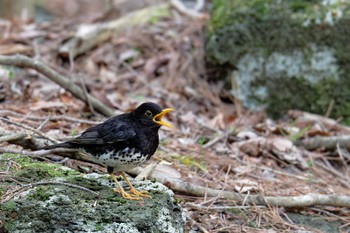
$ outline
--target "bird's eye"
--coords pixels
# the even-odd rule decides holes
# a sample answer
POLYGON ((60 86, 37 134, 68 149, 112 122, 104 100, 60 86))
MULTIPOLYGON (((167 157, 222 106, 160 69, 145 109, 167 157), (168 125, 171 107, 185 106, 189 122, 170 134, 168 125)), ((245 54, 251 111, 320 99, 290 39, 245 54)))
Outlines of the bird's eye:
POLYGON ((145 113, 146 116, 151 117, 152 117, 153 114, 152 113, 150 110, 147 110, 145 113))

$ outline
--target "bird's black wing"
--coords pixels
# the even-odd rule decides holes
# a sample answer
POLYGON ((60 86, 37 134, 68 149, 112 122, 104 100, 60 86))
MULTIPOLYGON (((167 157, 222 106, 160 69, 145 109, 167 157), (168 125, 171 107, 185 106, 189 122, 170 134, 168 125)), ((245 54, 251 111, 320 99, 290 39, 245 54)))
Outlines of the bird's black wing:
POLYGON ((112 144, 120 142, 129 140, 136 136, 135 128, 130 127, 130 125, 125 122, 117 121, 113 121, 111 118, 111 121, 107 121, 101 124, 92 127, 88 129, 84 132, 78 137, 68 142, 72 144, 89 145, 93 145, 112 144))

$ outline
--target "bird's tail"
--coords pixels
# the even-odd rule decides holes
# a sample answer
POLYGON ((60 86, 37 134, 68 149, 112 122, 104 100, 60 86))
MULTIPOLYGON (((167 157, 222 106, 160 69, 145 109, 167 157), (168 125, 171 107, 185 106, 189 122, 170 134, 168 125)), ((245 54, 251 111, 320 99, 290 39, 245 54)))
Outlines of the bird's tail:
POLYGON ((63 142, 65 143, 60 143, 46 146, 39 149, 46 150, 58 148, 74 148, 71 143, 67 142, 63 142))

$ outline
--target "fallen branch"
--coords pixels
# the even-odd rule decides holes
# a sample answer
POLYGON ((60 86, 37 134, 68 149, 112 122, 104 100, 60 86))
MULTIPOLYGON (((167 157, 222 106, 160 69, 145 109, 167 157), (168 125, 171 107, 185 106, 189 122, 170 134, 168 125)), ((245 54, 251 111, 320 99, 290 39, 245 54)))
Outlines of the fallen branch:
POLYGON ((347 136, 335 136, 323 137, 319 136, 311 138, 307 138, 296 142, 295 144, 298 146, 303 146, 305 149, 310 150, 315 150, 321 148, 325 149, 326 150, 336 150, 338 143, 341 148, 346 148, 344 149, 350 150, 350 136, 346 135, 347 136))
POLYGON ((27 135, 24 133, 12 133, 7 135, 1 136, 0 137, 0 143, 5 142, 6 142, 22 139, 27 135))
POLYGON ((33 128, 27 125, 25 125, 21 123, 12 121, 8 119, 1 117, 0 116, 0 120, 6 122, 10 124, 13 124, 22 128, 25 129, 29 130, 50 141, 54 143, 58 143, 58 141, 57 140, 47 136, 39 130, 33 128))
MULTIPOLYGON (((26 132, 16 132, 5 130, 1 128, 0 127, 0 132, 1 142, 7 142, 11 144, 14 144, 22 146, 24 148, 29 148, 33 150, 37 150, 39 148, 46 146, 46 140, 35 137, 31 134, 26 132), (7 136, 12 135, 9 137, 7 136)), ((0 148, 3 149, 5 148, 0 148)))
POLYGON ((4 56, 0 55, 0 64, 4 65, 21 67, 26 68, 30 68, 34 69, 62 87, 71 93, 72 95, 88 104, 87 98, 89 99, 93 107, 99 112, 104 115, 109 117, 114 115, 113 110, 108 107, 101 102, 99 100, 88 94, 85 96, 84 92, 81 88, 65 77, 61 75, 49 67, 44 63, 38 60, 22 55, 17 55, 11 56, 4 56))
POLYGON ((288 110, 288 114, 291 118, 295 118, 297 121, 306 122, 318 122, 329 130, 335 130, 335 131, 349 134, 350 132, 350 127, 345 126, 340 124, 335 120, 322 116, 315 114, 310 113, 296 110, 290 110, 289 112, 288 110))
POLYGON ((71 60, 77 56, 87 51, 110 38, 114 35, 120 33, 133 26, 143 24, 148 22, 155 17, 165 16, 170 14, 169 4, 162 4, 153 6, 141 9, 130 13, 116 20, 104 23, 95 24, 91 25, 81 25, 77 30, 76 34, 71 38, 64 43, 59 49, 59 54, 63 57, 70 58, 71 60))
MULTIPOLYGON (((93 121, 84 119, 80 119, 68 116, 62 115, 58 116, 49 116, 49 120, 52 121, 64 121, 76 123, 82 123, 91 125, 95 125, 100 123, 102 122, 97 121, 93 121)), ((0 115, 3 116, 9 116, 9 115, 23 119, 23 118, 35 121, 43 121, 47 119, 47 117, 43 117, 37 116, 27 115, 21 114, 17 112, 9 110, 0 110, 0 115)))
POLYGON ((254 207, 254 208, 259 209, 265 209, 266 207, 265 205, 257 206, 241 206, 233 205, 235 206, 230 206, 224 205, 226 206, 221 205, 217 206, 218 205, 207 206, 193 203, 189 202, 188 202, 184 205, 197 209, 211 210, 222 211, 228 211, 234 209, 246 209, 254 207))
MULTIPOLYGON (((291 208, 301 207, 318 206, 316 205, 325 206, 350 207, 350 196, 342 195, 334 195, 312 194, 297 196, 289 196, 285 197, 273 196, 249 195, 242 195, 238 193, 227 191, 223 191, 204 187, 177 180, 164 177, 160 175, 153 175, 151 172, 149 179, 154 179, 170 188, 175 191, 195 196, 199 196, 204 197, 205 195, 209 197, 219 197, 224 199, 233 200, 238 203, 242 203, 258 205, 266 205, 286 207, 291 208)), ((136 175, 142 171, 142 168, 136 168, 128 172, 133 175, 136 175)))

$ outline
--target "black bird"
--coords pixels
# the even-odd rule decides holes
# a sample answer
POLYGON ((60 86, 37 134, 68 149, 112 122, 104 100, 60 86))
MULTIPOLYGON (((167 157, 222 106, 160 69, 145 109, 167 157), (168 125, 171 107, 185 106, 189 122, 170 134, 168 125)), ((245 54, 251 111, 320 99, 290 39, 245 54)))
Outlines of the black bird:
POLYGON ((124 172, 137 166, 147 161, 155 152, 159 144, 159 139, 158 130, 163 126, 172 127, 171 125, 163 121, 162 118, 165 114, 173 110, 172 108, 161 109, 157 104, 150 102, 142 104, 132 112, 127 113, 112 117, 104 122, 95 126, 89 128, 76 138, 67 142, 51 145, 43 149, 64 148, 73 148, 80 149, 92 156, 94 161, 106 167, 108 172, 117 185, 118 189, 112 189, 116 192, 119 192, 123 198, 128 199, 138 200, 140 196, 151 197, 144 191, 137 191, 131 184, 126 177, 124 172), (130 193, 126 192, 118 182, 113 173, 114 172, 120 173, 130 188, 130 193))

